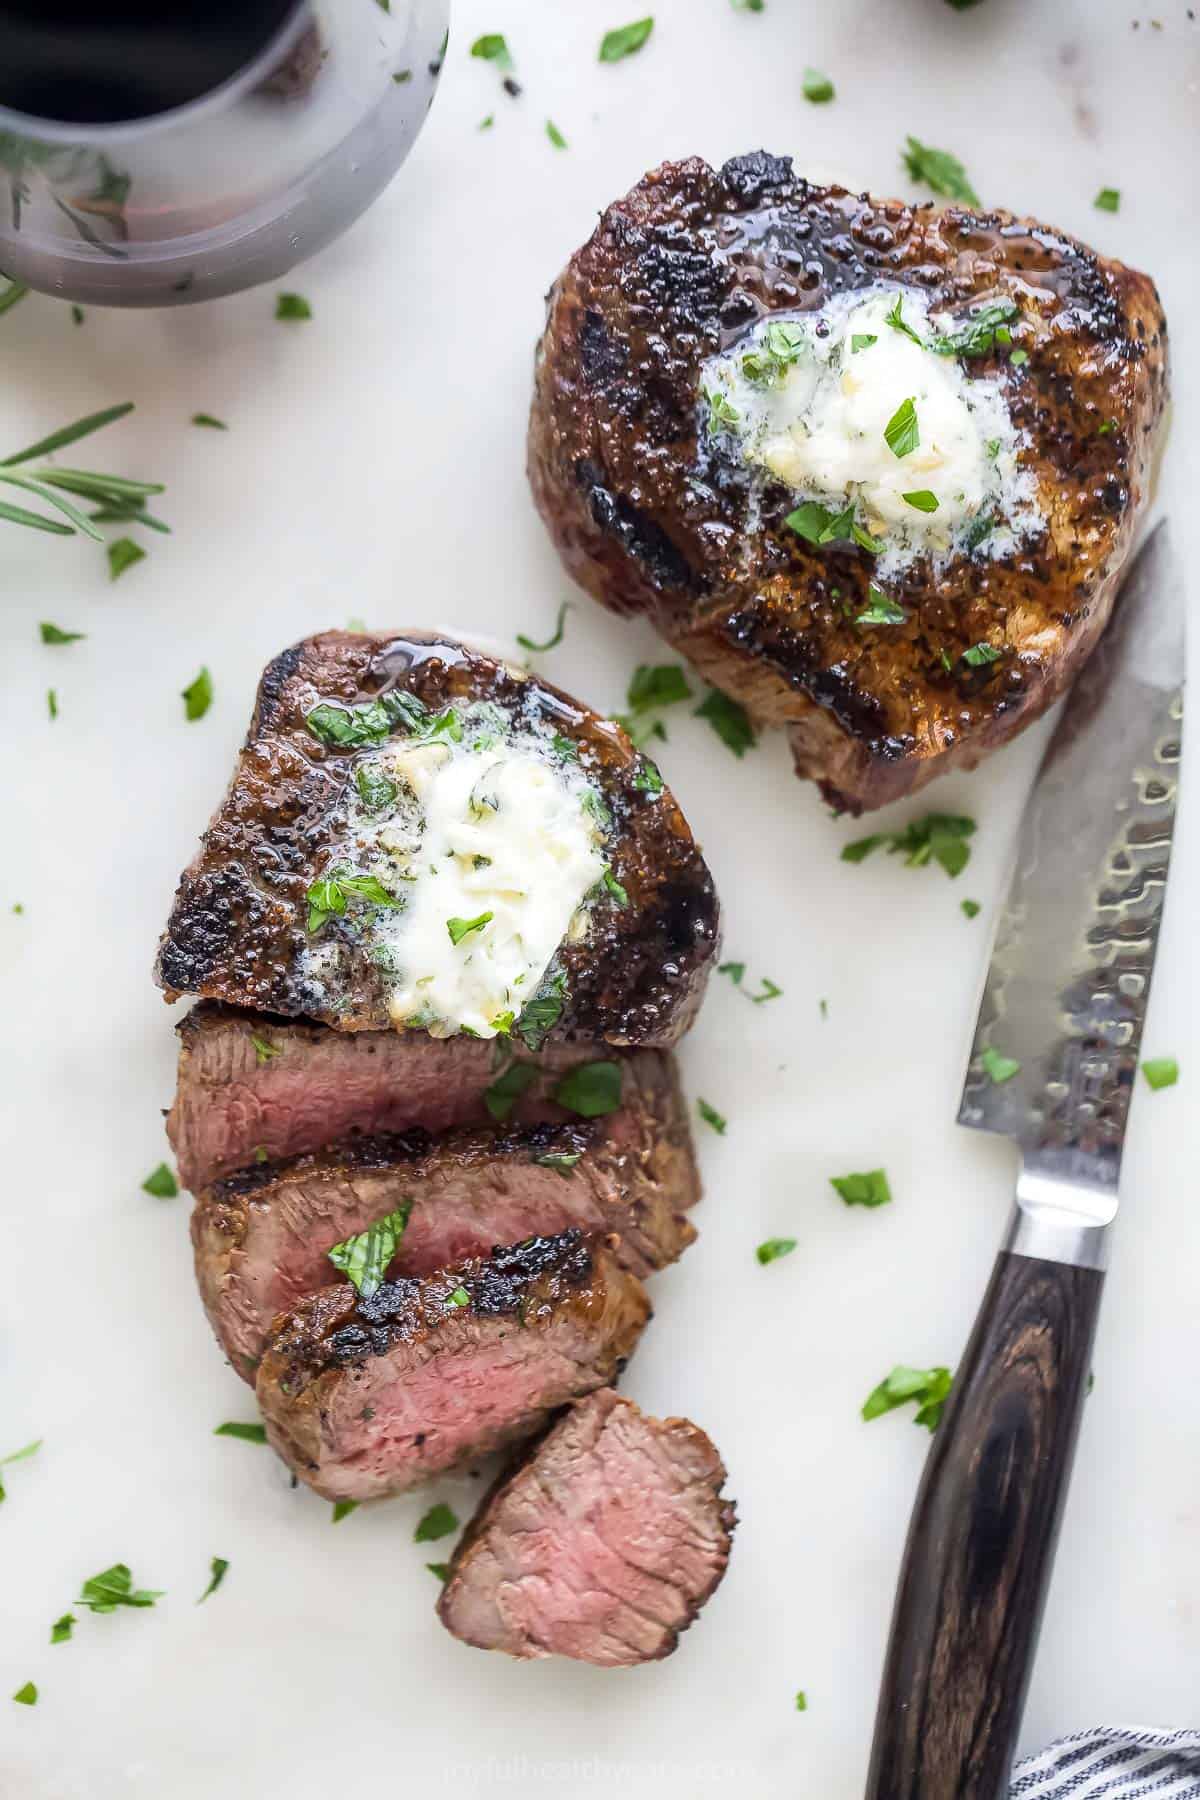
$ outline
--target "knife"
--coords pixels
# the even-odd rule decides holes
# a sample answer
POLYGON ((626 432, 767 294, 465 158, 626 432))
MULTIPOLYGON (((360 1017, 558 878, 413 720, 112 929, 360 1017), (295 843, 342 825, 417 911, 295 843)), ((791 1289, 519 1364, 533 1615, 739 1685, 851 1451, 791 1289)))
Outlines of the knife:
POLYGON ((875 1727, 866 1800, 997 1800, 1006 1794, 1076 1440, 1118 1193, 1121 1159, 1167 882, 1181 745, 1184 632, 1183 584, 1164 521, 1147 540, 1123 586, 1111 624, 1076 682, 1043 759, 1020 825, 1014 871, 997 929, 958 1116, 960 1124, 1009 1136, 1021 1151, 1014 1214, 924 1468, 904 1553, 875 1727))

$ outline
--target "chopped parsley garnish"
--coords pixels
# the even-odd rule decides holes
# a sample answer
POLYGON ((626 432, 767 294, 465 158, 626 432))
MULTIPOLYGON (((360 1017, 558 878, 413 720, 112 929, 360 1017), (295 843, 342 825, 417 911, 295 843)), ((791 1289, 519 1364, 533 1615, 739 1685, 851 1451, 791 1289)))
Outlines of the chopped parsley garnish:
POLYGON ((65 645, 82 639, 87 635, 79 632, 66 631, 54 624, 44 621, 39 624, 40 640, 45 645, 65 645))
POLYGON ((265 1445, 267 1441, 265 1425, 258 1422, 244 1422, 231 1421, 220 1424, 214 1431, 214 1435, 233 1438, 254 1444, 265 1445))
POLYGON ((229 429, 227 424, 222 420, 208 413, 200 412, 193 415, 191 421, 193 425, 225 431, 229 429))
POLYGON ((84 322, 86 316, 83 308, 77 304, 72 304, 71 308, 71 312, 73 323, 77 326, 81 326, 84 322))
POLYGON ((616 62, 639 51, 646 43, 652 32, 654 24, 653 16, 649 16, 625 26, 611 29, 605 33, 599 48, 599 61, 609 63, 616 62))
POLYGON ((1111 213, 1117 213, 1120 207, 1121 195, 1120 190, 1109 187, 1104 187, 1099 190, 1094 201, 1095 209, 1111 213))
POLYGON ((626 703, 630 711, 636 713, 660 708, 690 698, 692 691, 688 685, 683 667, 678 664, 665 665, 639 665, 629 681, 626 703))
POLYGON ((488 910, 471 919, 454 916, 446 920, 446 926, 451 943, 456 946, 467 936, 481 930, 494 919, 494 911, 488 910))
POLYGON ((755 1254, 760 1265, 766 1265, 792 1253, 797 1248, 797 1239, 777 1237, 766 1240, 757 1247, 755 1254))
POLYGON ((905 623, 908 617, 906 610, 882 591, 875 583, 870 583, 868 593, 868 605, 855 619, 856 624, 887 625, 895 625, 905 623))
POLYGON ((574 1169, 582 1157, 583 1152, 549 1152, 535 1156, 533 1160, 536 1165, 553 1169, 563 1177, 569 1179, 574 1169))
POLYGON ((123 537, 108 544, 107 555, 111 581, 117 580, 124 571, 146 557, 146 552, 129 537, 123 537))
POLYGON ((1012 350, 1009 360, 1011 366, 1016 367, 1021 367, 1028 363, 1029 359, 1028 352, 1021 348, 1012 350))
POLYGON ((13 1694, 13 1699, 16 1703, 29 1706, 36 1705, 38 1697, 38 1690, 36 1684, 31 1681, 27 1682, 13 1694))
POLYGON ((342 1499, 335 1502, 332 1508, 331 1523, 336 1524, 359 1508, 360 1501, 342 1499))
POLYGON ((1005 1055, 990 1045, 984 1048, 980 1054, 980 1061, 984 1071, 993 1084, 1001 1085, 1012 1079, 1020 1072, 1021 1064, 1018 1060, 1005 1055))
POLYGON ((437 1541, 459 1529, 460 1522, 457 1516, 449 1505, 443 1502, 434 1505, 425 1512, 414 1530, 413 1541, 417 1543, 437 1541))
POLYGON ((502 1122, 507 1118, 517 1101, 537 1078, 538 1070, 533 1064, 514 1062, 484 1092, 483 1099, 490 1116, 497 1122, 502 1122))
POLYGON ((995 527, 995 517, 988 513, 980 513, 967 525, 963 538, 964 546, 968 552, 974 552, 991 534, 995 527))
POLYGON ((803 95, 810 103, 819 104, 831 101, 835 96, 835 88, 833 82, 826 74, 811 67, 806 67, 803 74, 802 87, 803 95))
POLYGON ((832 1186, 847 1205, 860 1205, 871 1208, 890 1203, 892 1198, 886 1173, 882 1168, 871 1171, 830 1178, 832 1186))
POLYGON ((568 148, 567 140, 553 120, 547 119, 545 126, 546 134, 550 142, 556 149, 563 150, 568 148))
POLYGON ((196 1604, 204 1603, 220 1586, 230 1565, 228 1560, 220 1557, 213 1556, 210 1563, 210 1578, 207 1586, 196 1604))
POLYGON ((852 334, 851 341, 851 353, 858 353, 872 346, 878 341, 877 334, 852 334))
POLYGON ((1140 1064, 1143 1075, 1151 1089, 1156 1090, 1175 1085, 1179 1077, 1179 1064, 1175 1058, 1146 1059, 1140 1064))
POLYGON ((969 817, 931 813, 911 821, 899 831, 877 833, 843 846, 841 860, 859 864, 878 848, 886 847, 888 854, 903 854, 906 867, 921 867, 935 860, 951 878, 957 876, 969 860, 969 847, 966 841, 976 830, 975 821, 969 817))
POLYGON ((938 501, 936 495, 930 490, 926 489, 903 493, 902 497, 906 504, 923 513, 929 514, 938 510, 938 501))
POLYGON ((800 356, 806 342, 806 333, 801 325, 776 320, 768 324, 758 347, 745 353, 742 358, 742 372, 746 379, 757 384, 768 384, 777 380, 800 356))
POLYGON ((494 128, 495 118, 495 114, 488 114, 480 122, 477 128, 480 131, 488 130, 494 128))
POLYGON ((93 1613, 113 1613, 119 1605, 140 1608, 152 1607, 164 1591, 134 1589, 130 1569, 124 1563, 119 1563, 84 1582, 77 1604, 88 1607, 93 1613))
POLYGON ((552 1097, 558 1104, 582 1117, 591 1118, 610 1114, 618 1110, 621 1104, 622 1074, 620 1065, 612 1061, 598 1061, 580 1065, 568 1071, 555 1086, 552 1097))
POLYGON ((427 1562, 425 1566, 443 1585, 448 1581, 450 1573, 450 1567, 448 1563, 440 1562, 427 1562))
POLYGON ((897 294, 892 308, 886 316, 885 322, 908 337, 920 347, 925 348, 924 341, 916 331, 904 320, 902 312, 902 296, 897 294))
POLYGON ((491 33, 479 36, 470 47, 471 56, 496 63, 499 68, 507 71, 513 69, 513 61, 504 34, 491 33))
POLYGON ((250 1040, 255 1052, 256 1064, 261 1066, 282 1054, 281 1050, 260 1037, 252 1034, 250 1040))
POLYGON ((965 917, 969 919, 975 918, 981 911, 981 904, 970 898, 964 898, 960 903, 960 908, 965 917))
POLYGON ((968 648, 963 654, 963 661, 971 667, 980 667, 992 664, 1000 660, 1002 653, 999 649, 985 642, 981 641, 968 648))
POLYGON ((902 156, 910 178, 916 182, 923 182, 939 194, 974 207, 980 207, 982 203, 970 182, 961 161, 951 153, 925 145, 914 136, 908 135, 902 156))
POLYGON ((296 293, 283 292, 277 295, 275 314, 275 319, 279 321, 306 321, 312 318, 312 309, 307 299, 296 293))
POLYGON ((470 1305, 470 1295, 464 1287, 458 1286, 446 1297, 446 1304, 455 1308, 462 1308, 470 1305))
POLYGON ((740 760, 748 749, 755 747, 757 738, 744 707, 719 690, 713 689, 695 711, 694 716, 705 719, 728 749, 740 760))
POLYGON ((852 500, 841 512, 834 512, 817 502, 805 502, 784 518, 785 525, 810 542, 818 546, 839 541, 852 541, 873 554, 878 554, 885 546, 861 526, 857 519, 857 503, 852 500))
POLYGON ((1097 429, 1097 436, 1106 436, 1115 433, 1118 428, 1118 421, 1114 418, 1110 418, 1101 422, 1097 429))
POLYGON ((327 1253, 329 1261, 348 1278, 362 1298, 370 1299, 382 1285, 386 1272, 400 1245, 411 1213, 413 1202, 405 1198, 398 1207, 372 1222, 366 1230, 331 1247, 327 1253))
POLYGON ((747 996, 755 1005, 760 1005, 782 996, 783 990, 769 978, 763 977, 762 991, 756 994, 748 994, 747 996))
POLYGON ((628 893, 624 886, 616 879, 610 868, 605 867, 602 879, 602 885, 611 896, 619 908, 625 908, 628 904, 628 893))
POLYGON ((794 1706, 797 1712, 803 1712, 807 1711, 808 1707, 807 1699, 805 1691, 799 1690, 795 1696, 794 1706))
POLYGON ((367 763, 361 763, 355 772, 355 786, 364 809, 370 814, 381 814, 390 810, 398 797, 398 787, 385 773, 367 763))
POLYGON ((731 0, 731 4, 734 10, 760 14, 765 11, 766 0, 731 0))
POLYGON ((51 1627, 50 1642, 53 1645, 71 1640, 74 1628, 77 1621, 74 1614, 67 1612, 54 1622, 51 1627))
POLYGON ((378 907, 401 908, 405 901, 391 894, 375 876, 353 876, 343 871, 335 871, 330 875, 319 879, 310 886, 306 894, 308 908, 307 930, 311 934, 320 930, 331 917, 345 915, 350 897, 378 907))
POLYGON ((739 424, 741 417, 740 411, 734 406, 723 389, 718 388, 706 389, 702 391, 708 404, 707 428, 710 434, 715 436, 722 431, 734 429, 739 424))
MULTIPOLYGON (((35 1455, 41 1447, 43 1440, 38 1439, 23 1447, 17 1451, 0 1457, 0 1468, 28 1459, 35 1455)), ((0 1478, 0 1503, 4 1502, 6 1495, 3 1480, 0 1478)))
MULTIPOLYGON (((984 304, 972 311, 964 325, 954 332, 934 337, 924 346, 937 354, 976 357, 988 354, 997 344, 1005 345, 1011 341, 1010 323, 1019 315, 1019 305, 1008 297, 984 304)), ((989 452, 993 457, 999 450, 999 441, 994 439, 995 451, 989 443, 989 452)))
POLYGON ((922 1370, 898 1364, 872 1392, 862 1406, 861 1415, 865 1421, 870 1421, 910 1401, 916 1402, 918 1409, 913 1423, 927 1426, 932 1433, 938 1426, 953 1379, 948 1368, 938 1367, 922 1370))
POLYGON ((179 1189, 177 1180, 171 1169, 164 1163, 159 1164, 145 1179, 141 1185, 143 1191, 156 1198, 173 1198, 178 1195, 179 1189))
POLYGON ((697 1109, 700 1117, 720 1135, 725 1135, 727 1128, 727 1119, 702 1097, 697 1099, 697 1109))
POLYGON ((564 600, 559 606, 555 629, 551 637, 544 642, 539 643, 518 632, 516 640, 520 646, 528 651, 536 653, 545 653, 557 647, 563 641, 565 616, 569 606, 564 600))
POLYGON ((740 985, 744 976, 746 967, 745 963, 732 961, 718 965, 718 973, 728 975, 735 985, 740 985))
POLYGON ((656 765, 650 758, 643 756, 639 760, 639 765, 633 777, 632 785, 635 791, 644 792, 655 798, 662 793, 664 785, 661 775, 656 765))
POLYGON ((560 970, 545 979, 539 991, 523 1008, 516 1022, 516 1031, 531 1052, 539 1050, 544 1039, 560 1017, 567 997, 566 974, 560 970))
POLYGON ((190 723, 199 720, 207 713, 213 701, 213 683, 210 671, 203 666, 196 678, 182 691, 181 696, 185 703, 185 717, 190 723))
POLYGON ((893 453, 899 460, 920 446, 919 427, 914 397, 908 397, 902 402, 885 427, 885 439, 893 453))

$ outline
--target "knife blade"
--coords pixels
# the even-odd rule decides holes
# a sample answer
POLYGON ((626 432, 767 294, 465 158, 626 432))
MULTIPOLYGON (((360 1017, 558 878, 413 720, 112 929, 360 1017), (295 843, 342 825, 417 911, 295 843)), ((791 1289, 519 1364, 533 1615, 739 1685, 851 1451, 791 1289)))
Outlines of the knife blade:
POLYGON ((1010 1136, 1021 1152, 1014 1214, 926 1462, 904 1553, 881 1689, 866 1800, 1002 1800, 1008 1783, 1084 1398, 1169 867, 1180 765, 1184 652, 1183 580, 1164 522, 1147 540, 1123 585, 1113 620, 1070 694, 1043 758, 1020 825, 1012 876, 999 919, 962 1093, 960 1123, 1010 1136))
POLYGON ((1106 1227, 1115 1216, 1125 1130, 1146 1013, 1173 840, 1181 740, 1184 639, 1183 583, 1164 520, 1147 540, 1123 586, 1114 620, 1073 690, 1044 757, 1021 821, 1011 882, 999 918, 958 1115, 961 1124, 1010 1136, 1022 1151, 1013 1247, 1102 1267, 1106 1227))

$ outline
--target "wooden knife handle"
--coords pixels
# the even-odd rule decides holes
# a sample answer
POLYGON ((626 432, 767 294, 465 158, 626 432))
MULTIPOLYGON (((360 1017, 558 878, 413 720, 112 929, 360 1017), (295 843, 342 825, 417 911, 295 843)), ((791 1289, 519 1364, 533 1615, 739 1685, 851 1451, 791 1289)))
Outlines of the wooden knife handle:
POLYGON ((1006 1793, 1089 1373, 1092 1343, 1103 1284, 1102 1271, 1001 1252, 925 1466, 905 1549, 879 1703, 866 1800, 1000 1800, 1006 1793))

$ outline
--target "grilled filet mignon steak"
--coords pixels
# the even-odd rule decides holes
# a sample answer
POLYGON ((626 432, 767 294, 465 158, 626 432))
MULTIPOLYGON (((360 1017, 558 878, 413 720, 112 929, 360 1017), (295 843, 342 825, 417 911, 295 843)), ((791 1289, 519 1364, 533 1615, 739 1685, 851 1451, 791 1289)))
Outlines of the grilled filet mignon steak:
POLYGON ((191 1221, 198 1283, 210 1322, 233 1367, 251 1381, 274 1317, 332 1279, 328 1250, 405 1205, 411 1209, 392 1267, 397 1274, 426 1275, 530 1237, 552 1237, 572 1227, 609 1234, 615 1259, 641 1277, 677 1258, 696 1235, 684 1212, 697 1198, 698 1182, 682 1119, 650 1119, 641 1106, 598 1120, 452 1133, 436 1139, 419 1130, 407 1135, 355 1139, 316 1154, 253 1167, 200 1193, 191 1221))
MULTIPOLYGON (((246 1167, 316 1151, 356 1135, 397 1133, 420 1127, 432 1132, 492 1122, 486 1097, 510 1064, 497 1058, 496 1046, 463 1036, 437 1040, 421 1032, 342 1033, 302 1021, 266 1017, 204 1001, 181 1020, 177 1093, 166 1125, 183 1185, 195 1192, 246 1167)), ((602 1052, 620 1067, 622 1108, 638 1121, 640 1154, 665 1186, 676 1180, 666 1172, 675 1158, 691 1159, 691 1140, 673 1058, 664 1051, 602 1052)), ((596 1060, 596 1046, 550 1043, 534 1055, 517 1043, 513 1060, 536 1071, 530 1087, 512 1097, 506 1123, 561 1122, 572 1116, 551 1097, 566 1070, 596 1060)))
POLYGON ((653 1419, 608 1388, 579 1401, 484 1501, 453 1556, 437 1610, 448 1630, 469 1644, 525 1658, 561 1655, 603 1666, 631 1665, 668 1655, 716 1587, 727 1566, 735 1520, 734 1504, 720 1497, 726 1471, 709 1437, 685 1419, 653 1419))
POLYGON ((331 632, 299 643, 268 665, 232 783, 180 885, 158 956, 157 977, 170 998, 185 992, 351 1031, 397 1026, 445 1037, 464 1027, 486 1038, 508 1029, 528 1043, 575 1041, 667 1045, 679 1037, 695 1013, 718 943, 718 909, 711 878, 679 809, 653 767, 616 727, 541 681, 446 639, 414 633, 391 636, 331 632))
POLYGON ((1152 281, 1059 232, 1003 212, 942 211, 812 185, 795 175, 790 160, 756 152, 714 170, 699 158, 662 165, 612 206, 553 287, 538 359, 527 456, 535 501, 568 570, 594 597, 621 614, 645 613, 670 642, 762 722, 788 727, 798 774, 817 780, 832 805, 856 811, 899 798, 952 767, 969 767, 1032 721, 1064 690, 1104 627, 1142 505, 1167 388, 1166 325, 1152 281))
POLYGON ((607 1246, 573 1230, 551 1238, 536 1238, 426 1277, 388 1281, 369 1299, 361 1299, 350 1283, 322 1289, 279 1319, 259 1366, 256 1391, 270 1442, 297 1475, 326 1498, 360 1500, 401 1492, 436 1474, 540 1431, 554 1409, 616 1379, 651 1314, 645 1291, 636 1277, 621 1269, 607 1246))

